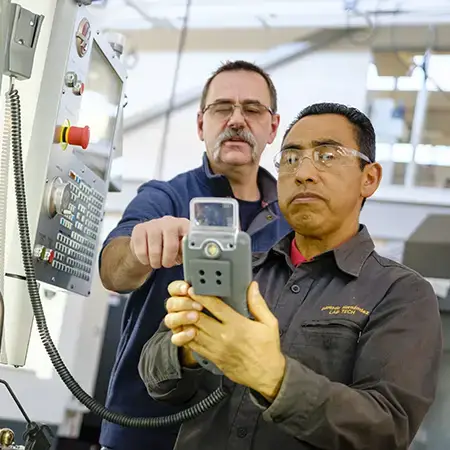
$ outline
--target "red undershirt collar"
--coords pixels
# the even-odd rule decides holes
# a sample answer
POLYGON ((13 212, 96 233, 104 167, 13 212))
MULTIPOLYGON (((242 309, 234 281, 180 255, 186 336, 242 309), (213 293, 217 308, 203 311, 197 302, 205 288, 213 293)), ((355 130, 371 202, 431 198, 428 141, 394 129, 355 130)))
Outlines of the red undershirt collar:
POLYGON ((291 243, 291 247, 290 254, 291 260, 294 265, 297 266, 306 261, 308 260, 301 254, 296 245, 295 238, 293 238, 291 243))

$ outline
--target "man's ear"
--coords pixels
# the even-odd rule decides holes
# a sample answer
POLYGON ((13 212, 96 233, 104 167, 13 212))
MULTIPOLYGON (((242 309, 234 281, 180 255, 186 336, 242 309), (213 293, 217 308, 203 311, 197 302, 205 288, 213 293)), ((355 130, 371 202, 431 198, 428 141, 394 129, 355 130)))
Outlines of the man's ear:
POLYGON ((203 130, 203 114, 200 110, 197 114, 197 132, 198 136, 201 141, 204 141, 203 130))
POLYGON ((271 128, 271 132, 269 136, 268 142, 266 143, 271 144, 272 144, 276 137, 280 122, 280 115, 278 114, 273 114, 272 119, 271 128))
POLYGON ((379 186, 381 182, 382 176, 382 166, 378 163, 373 163, 365 166, 363 170, 362 184, 361 189, 361 196, 364 198, 369 198, 375 193, 379 186))

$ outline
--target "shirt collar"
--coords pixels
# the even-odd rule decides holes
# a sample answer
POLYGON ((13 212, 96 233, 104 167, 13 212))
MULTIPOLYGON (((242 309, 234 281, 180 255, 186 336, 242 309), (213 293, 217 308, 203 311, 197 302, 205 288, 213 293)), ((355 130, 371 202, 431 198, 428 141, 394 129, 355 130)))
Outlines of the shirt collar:
MULTIPOLYGON (((365 262, 374 249, 374 244, 365 225, 360 225, 359 232, 350 239, 335 249, 313 258, 311 261, 319 260, 322 258, 327 258, 332 253, 337 267, 343 272, 353 276, 358 277, 365 262)), ((258 266, 264 262, 269 257, 271 253, 277 253, 289 258, 295 233, 291 232, 279 241, 269 252, 254 258, 254 265, 258 266)))
POLYGON ((342 271, 354 276, 358 277, 365 262, 372 253, 375 247, 372 239, 365 225, 360 225, 359 232, 354 237, 340 245, 340 246, 333 251, 337 265, 342 271))
MULTIPOLYGON (((212 171, 206 152, 203 155, 203 163, 201 167, 197 169, 197 175, 203 183, 209 185, 214 193, 214 196, 221 197, 231 197, 233 194, 229 181, 225 176, 214 174, 212 171)), ((277 183, 275 178, 265 169, 260 166, 258 173, 258 184, 261 191, 263 208, 267 205, 278 201, 277 196, 277 183)))

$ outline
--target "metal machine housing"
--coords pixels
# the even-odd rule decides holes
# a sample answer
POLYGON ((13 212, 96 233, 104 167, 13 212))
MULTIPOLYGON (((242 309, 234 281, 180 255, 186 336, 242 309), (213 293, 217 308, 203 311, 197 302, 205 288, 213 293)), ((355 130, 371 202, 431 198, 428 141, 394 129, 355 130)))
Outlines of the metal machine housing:
POLYGON ((45 181, 45 189, 38 221, 34 250, 36 277, 39 281, 86 296, 90 293, 94 265, 96 261, 99 234, 103 218, 105 199, 108 191, 110 167, 118 128, 117 124, 124 102, 124 87, 126 79, 126 71, 111 46, 99 31, 91 29, 91 21, 85 7, 80 6, 73 33, 61 93, 54 134, 45 181), (112 101, 102 104, 108 106, 108 115, 101 107, 99 92, 104 96, 113 95, 112 101), (92 142, 92 136, 97 134, 103 138, 97 142, 92 142), (86 123, 86 113, 89 119, 95 123, 86 123))

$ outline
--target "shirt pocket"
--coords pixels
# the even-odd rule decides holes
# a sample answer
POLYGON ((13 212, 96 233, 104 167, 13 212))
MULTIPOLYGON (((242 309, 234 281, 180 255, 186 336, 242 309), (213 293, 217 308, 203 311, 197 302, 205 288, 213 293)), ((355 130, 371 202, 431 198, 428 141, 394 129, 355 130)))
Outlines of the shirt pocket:
POLYGON ((356 350, 361 332, 360 326, 356 323, 352 321, 343 319, 331 319, 329 320, 317 320, 305 321, 301 324, 300 329, 295 338, 290 345, 287 352, 289 356, 299 361, 317 373, 325 376, 332 381, 347 384, 351 383, 356 350))

